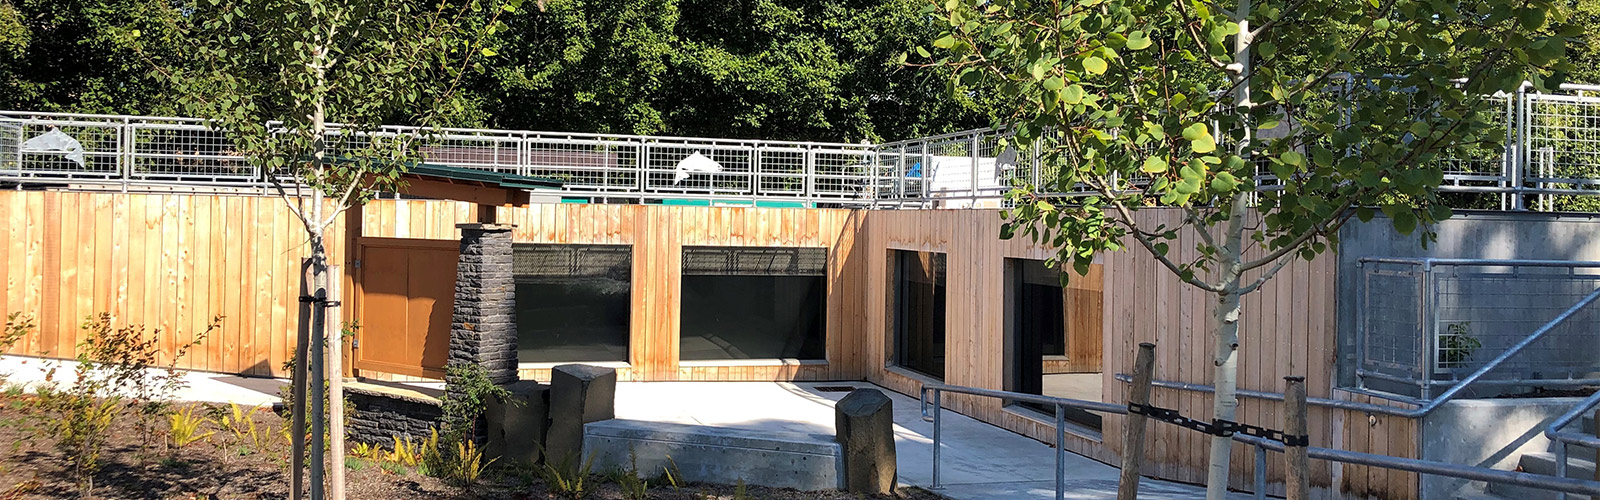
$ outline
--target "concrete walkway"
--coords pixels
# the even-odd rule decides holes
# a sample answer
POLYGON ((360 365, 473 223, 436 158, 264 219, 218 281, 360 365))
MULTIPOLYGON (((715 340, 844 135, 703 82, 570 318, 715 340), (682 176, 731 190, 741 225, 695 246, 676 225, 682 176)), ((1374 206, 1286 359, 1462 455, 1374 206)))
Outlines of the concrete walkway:
MULTIPOLYGON (((287 380, 251 377, 180 370, 179 374, 187 385, 174 394, 176 400, 226 404, 235 403, 244 406, 268 406, 279 401, 279 388, 288 383, 287 380)), ((40 384, 46 383, 46 375, 51 368, 57 369, 54 379, 58 385, 71 383, 77 362, 17 356, 3 355, 0 359, 0 378, 8 384, 21 384, 30 390, 40 384)), ((164 374, 165 370, 151 370, 152 374, 164 374)))
MULTIPOLYGON (((815 434, 830 440, 834 434, 833 404, 848 393, 817 391, 818 386, 876 387, 869 383, 658 382, 617 384, 617 418, 815 434)), ((942 481, 945 487, 937 493, 959 500, 1022 499, 1054 499, 1054 450, 1043 443, 947 410, 942 417, 942 481)), ((930 486, 932 473, 932 424, 921 419, 917 400, 880 388, 893 401, 899 481, 905 485, 930 486)), ((1119 469, 1075 454, 1067 454, 1066 499, 1115 499, 1119 469)), ((1145 479, 1141 482, 1140 499, 1204 499, 1204 489, 1197 486, 1145 479)), ((1229 498, 1248 499, 1249 495, 1235 494, 1229 498)))

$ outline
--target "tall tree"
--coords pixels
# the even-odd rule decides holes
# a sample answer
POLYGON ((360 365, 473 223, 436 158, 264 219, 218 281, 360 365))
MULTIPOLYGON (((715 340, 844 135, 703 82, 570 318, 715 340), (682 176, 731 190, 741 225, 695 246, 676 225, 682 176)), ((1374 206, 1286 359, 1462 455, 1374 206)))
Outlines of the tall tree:
MULTIPOLYGON (((1003 237, 1019 233, 1059 247, 1058 260, 1083 271, 1097 252, 1120 249, 1129 238, 1187 284, 1213 294, 1214 423, 1235 421, 1241 296, 1253 292, 1295 258, 1310 259, 1329 248, 1341 225, 1353 217, 1365 220, 1381 209, 1400 232, 1410 234, 1452 214, 1437 193, 1444 173, 1435 159, 1474 148, 1497 148, 1505 138, 1486 96, 1515 89, 1527 78, 1542 89, 1560 82, 1567 36, 1577 35, 1548 0, 1469 0, 1445 3, 1427 0, 1123 0, 945 0, 928 8, 947 28, 919 53, 958 82, 996 87, 1007 104, 1000 122, 1015 134, 1015 143, 1038 154, 1055 174, 1043 185, 1016 188, 1003 237), (1143 207, 1176 207, 1188 214, 1182 225, 1148 227, 1133 212, 1143 207), (1178 259, 1168 245, 1182 231, 1193 231, 1200 242, 1193 260, 1178 259)), ((1227 491, 1230 438, 1212 437, 1208 473, 1208 499, 1220 500, 1227 491)))
POLYGON ((138 44, 158 53, 175 53, 178 42, 170 26, 180 13, 164 0, 0 0, 0 109, 103 113, 170 113, 176 109, 177 93, 154 77, 137 49, 138 44))
POLYGON ((935 31, 934 20, 920 14, 918 0, 628 0, 624 1, 550 0, 542 15, 519 17, 497 36, 504 60, 474 87, 480 118, 491 126, 596 132, 714 136, 718 137, 849 141, 905 138, 924 133, 975 127, 987 123, 990 109, 969 98, 952 101, 942 80, 894 65, 896 57, 935 31))
MULTIPOLYGON (((191 44, 180 51, 197 62, 188 69, 157 66, 157 75, 183 92, 185 112, 209 120, 209 127, 229 140, 238 154, 263 171, 305 230, 310 251, 312 318, 309 333, 301 335, 296 366, 296 429, 304 428, 306 401, 313 406, 311 497, 322 497, 322 357, 328 348, 338 357, 339 342, 322 342, 328 274, 326 231, 344 211, 377 193, 402 187, 402 173, 422 158, 422 147, 434 125, 466 109, 459 95, 463 80, 494 49, 485 45, 483 34, 504 28, 500 19, 519 8, 521 0, 441 0, 437 2, 390 0, 202 0, 179 7, 184 14, 173 26, 191 44), (384 128, 385 124, 411 124, 422 128, 407 131, 384 128), (313 394, 307 398, 304 379, 308 370, 313 394)), ((332 492, 342 499, 342 459, 334 459, 332 492)), ((333 456, 342 457, 342 422, 333 419, 333 456)), ((294 491, 299 493, 301 435, 296 435, 294 491)), ((332 401, 343 401, 335 391, 332 401)))

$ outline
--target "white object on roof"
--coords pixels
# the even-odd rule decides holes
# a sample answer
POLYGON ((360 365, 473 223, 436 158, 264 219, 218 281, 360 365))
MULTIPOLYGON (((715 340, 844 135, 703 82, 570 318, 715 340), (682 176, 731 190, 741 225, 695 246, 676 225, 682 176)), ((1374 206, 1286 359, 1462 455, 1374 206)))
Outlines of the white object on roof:
POLYGON ((84 150, 80 142, 58 129, 52 127, 50 131, 25 141, 22 145, 22 152, 66 152, 65 157, 77 163, 80 167, 85 166, 84 150))
POLYGON ((676 167, 676 172, 674 184, 677 184, 688 178, 691 172, 722 172, 723 168, 719 163, 705 156, 698 152, 695 152, 690 155, 679 162, 676 167))

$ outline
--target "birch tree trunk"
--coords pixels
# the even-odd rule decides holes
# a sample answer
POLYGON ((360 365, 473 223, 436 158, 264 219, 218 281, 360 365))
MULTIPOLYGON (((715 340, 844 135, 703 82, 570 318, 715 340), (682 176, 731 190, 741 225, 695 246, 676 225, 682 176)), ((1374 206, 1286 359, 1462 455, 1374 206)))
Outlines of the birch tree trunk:
MULTIPOLYGON (((1215 336, 1214 379, 1215 388, 1213 414, 1214 419, 1235 421, 1237 405, 1237 376, 1238 322, 1240 315, 1240 280, 1243 262, 1243 236, 1247 214, 1246 193, 1240 192, 1234 197, 1219 260, 1218 292, 1214 294, 1217 300, 1212 320, 1215 336)), ((1207 488, 1207 500, 1222 500, 1226 497, 1229 475, 1229 463, 1232 441, 1230 437, 1213 436, 1210 442, 1207 488)))

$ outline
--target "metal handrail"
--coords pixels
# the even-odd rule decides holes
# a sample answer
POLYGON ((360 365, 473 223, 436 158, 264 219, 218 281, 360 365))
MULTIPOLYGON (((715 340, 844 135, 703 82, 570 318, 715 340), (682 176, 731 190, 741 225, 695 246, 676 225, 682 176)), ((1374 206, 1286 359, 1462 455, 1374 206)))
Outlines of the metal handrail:
POLYGON ((1065 408, 1071 408, 1113 414, 1127 414, 1127 406, 1109 403, 985 389, 936 383, 925 383, 920 390, 920 409, 923 420, 933 424, 932 489, 942 489, 940 477, 942 394, 948 392, 1004 399, 1053 406, 1055 415, 1056 442, 1055 451, 1055 499, 1061 500, 1065 499, 1065 448, 1061 445, 1065 440, 1065 408), (933 414, 929 415, 929 400, 928 396, 931 391, 933 414))
MULTIPOLYGON (((1368 466, 1477 481, 1485 481, 1548 490, 1568 494, 1600 495, 1600 482, 1433 461, 1317 447, 1307 447, 1308 457, 1327 461, 1368 466)), ((1056 409, 1055 482, 1056 499, 1064 499, 1065 469, 1065 429, 1064 408, 1073 408, 1112 414, 1128 414, 1128 406, 1096 401, 1090 401, 936 383, 927 383, 919 390, 922 419, 933 423, 933 474, 932 489, 940 489, 940 466, 942 393, 947 392, 1050 405, 1056 409), (932 393, 932 415, 928 393, 932 393)), ((1255 448, 1254 494, 1257 499, 1264 499, 1266 494, 1266 451, 1284 452, 1284 445, 1280 442, 1235 433, 1230 437, 1235 441, 1255 448)), ((1600 392, 1585 401, 1600 402, 1600 392)), ((1568 420, 1579 411, 1575 410, 1562 417, 1568 420)))
MULTIPOLYGON (((1443 393, 1413 409, 1404 409, 1374 404, 1318 398, 1307 398, 1308 404, 1318 406, 1395 416, 1413 419, 1424 417, 1456 397, 1468 386, 1476 382, 1488 373, 1535 342, 1541 339, 1556 327, 1568 320, 1580 310, 1600 299, 1600 287, 1579 300, 1579 301, 1443 393)), ((1155 387, 1196 392, 1215 393, 1215 388, 1208 385, 1159 380, 1154 380, 1151 384, 1155 387)), ((1280 393, 1245 390, 1236 390, 1237 396, 1276 401, 1282 401, 1284 396, 1280 393)), ((1491 263, 1485 265, 1504 265, 1505 261, 1478 259, 1413 259, 1418 260, 1430 260, 1436 263, 1455 263, 1449 261, 1474 262, 1480 261, 1491 263)), ((1131 377, 1126 374, 1119 373, 1114 375, 1115 380, 1131 383, 1131 377)), ((1521 261, 1537 263, 1549 263, 1553 266, 1562 261, 1521 261)), ((1586 262, 1584 267, 1600 267, 1600 263, 1586 262)), ((1600 447, 1600 439, 1595 439, 1593 446, 1600 447)))

